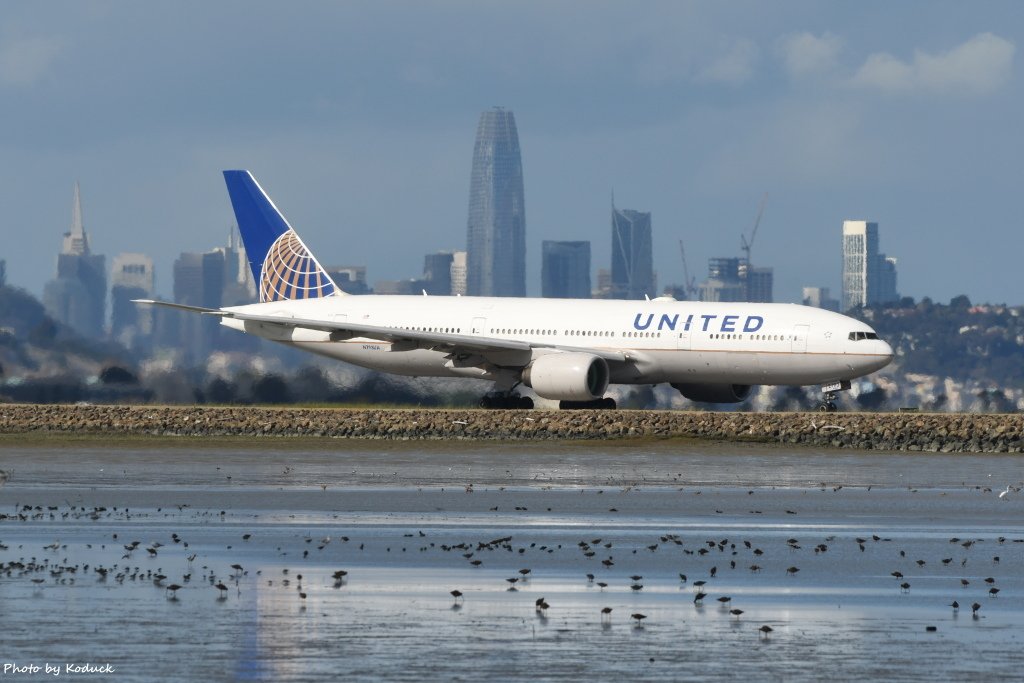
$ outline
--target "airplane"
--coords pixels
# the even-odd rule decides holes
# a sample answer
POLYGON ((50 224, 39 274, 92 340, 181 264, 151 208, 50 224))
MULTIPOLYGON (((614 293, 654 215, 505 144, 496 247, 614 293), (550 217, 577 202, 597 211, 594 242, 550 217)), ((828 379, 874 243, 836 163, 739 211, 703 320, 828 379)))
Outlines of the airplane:
POLYGON ((462 377, 492 381, 492 389, 480 400, 483 408, 533 408, 533 400, 515 391, 522 384, 544 399, 558 400, 561 408, 615 408, 614 399, 604 397, 610 384, 649 385, 668 383, 693 402, 739 403, 747 399, 755 385, 822 385, 821 411, 836 411, 836 392, 849 389, 851 381, 886 367, 893 358, 892 348, 865 323, 831 311, 793 304, 689 302, 660 297, 643 301, 454 296, 349 295, 341 291, 249 171, 228 169, 223 175, 259 294, 259 303, 213 309, 145 299, 137 303, 165 306, 219 317, 221 326, 381 372, 416 377, 462 377))

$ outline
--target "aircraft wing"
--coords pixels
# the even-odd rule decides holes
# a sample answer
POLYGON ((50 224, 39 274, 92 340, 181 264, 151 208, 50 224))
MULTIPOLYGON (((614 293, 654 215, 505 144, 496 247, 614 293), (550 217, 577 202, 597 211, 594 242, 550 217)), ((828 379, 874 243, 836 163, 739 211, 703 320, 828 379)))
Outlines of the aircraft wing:
POLYGON ((421 331, 340 321, 329 321, 253 314, 227 310, 211 310, 212 314, 244 321, 249 321, 291 328, 318 330, 336 335, 338 340, 359 337, 389 342, 414 342, 418 348, 424 348, 455 353, 464 352, 480 353, 490 351, 529 351, 536 348, 549 348, 554 350, 590 353, 612 362, 625 362, 629 359, 625 353, 607 349, 580 347, 458 334, 421 331))

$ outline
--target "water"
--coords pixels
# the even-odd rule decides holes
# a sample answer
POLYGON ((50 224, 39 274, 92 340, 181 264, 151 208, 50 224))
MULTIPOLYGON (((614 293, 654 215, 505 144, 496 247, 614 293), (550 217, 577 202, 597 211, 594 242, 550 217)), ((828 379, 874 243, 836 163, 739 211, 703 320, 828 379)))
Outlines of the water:
POLYGON ((1018 680, 1024 657, 1019 626, 1024 609, 1024 497, 996 495, 1021 479, 1021 460, 1006 456, 888 455, 678 442, 643 445, 372 444, 260 440, 255 442, 151 442, 104 449, 92 442, 0 447, 0 468, 14 472, 0 492, 0 560, 6 570, 0 577, 0 665, 110 664, 116 672, 92 677, 112 680, 581 680, 671 680, 715 676, 761 680, 1018 680), (708 597, 696 604, 694 582, 701 580, 708 597), (535 608, 538 597, 551 605, 544 613, 535 608), (629 615, 646 614, 640 626, 629 615))

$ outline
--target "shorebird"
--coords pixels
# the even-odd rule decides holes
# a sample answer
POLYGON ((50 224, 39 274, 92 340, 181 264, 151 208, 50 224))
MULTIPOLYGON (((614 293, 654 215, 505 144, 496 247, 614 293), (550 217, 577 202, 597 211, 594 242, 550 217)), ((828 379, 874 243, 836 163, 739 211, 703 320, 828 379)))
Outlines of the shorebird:
POLYGON ((456 589, 451 591, 450 592, 456 602, 458 602, 463 598, 463 594, 461 591, 456 589))
POLYGON ((225 598, 228 588, 223 582, 219 582, 214 586, 219 592, 219 598, 225 598))
POLYGON ((632 620, 633 618, 637 623, 637 627, 640 627, 642 620, 647 618, 645 614, 639 613, 635 613, 631 615, 632 620))
POLYGON ((170 590, 171 594, 170 600, 177 600, 176 593, 182 586, 175 584, 171 584, 166 587, 165 592, 170 590))
POLYGON ((786 569, 788 574, 793 575, 800 571, 798 567, 792 566, 786 569))
POLYGON ((704 592, 699 590, 696 594, 693 600, 694 604, 702 604, 703 599, 708 595, 704 592))
POLYGON ((990 597, 995 597, 1000 591, 1000 589, 995 587, 993 587, 988 590, 990 597))
POLYGON ((607 607, 602 608, 601 613, 601 617, 603 622, 610 621, 610 616, 613 608, 605 606, 607 607))
POLYGON ((954 600, 949 606, 952 607, 954 612, 957 612, 959 609, 959 605, 958 601, 954 600))
POLYGON ((740 616, 744 613, 744 610, 736 608, 730 610, 730 614, 734 616, 738 620, 740 616))
POLYGON ((717 597, 717 601, 721 603, 724 607, 727 603, 731 602, 731 597, 729 596, 722 596, 718 598, 717 597))
POLYGON ((974 602, 971 607, 972 607, 972 616, 977 619, 977 614, 978 610, 982 607, 980 603, 974 602))
MULTIPOLYGON (((1011 490, 1011 486, 1007 485, 1006 489, 998 495, 998 498, 1002 500, 1007 500, 1011 490)), ((0 482, 0 485, 2 485, 2 482, 0 482)))
POLYGON ((0 487, 6 484, 10 477, 10 473, 4 470, 0 470, 0 487))
POLYGON ((769 638, 769 634, 773 632, 773 628, 768 625, 762 625, 758 630, 763 638, 767 640, 769 638))

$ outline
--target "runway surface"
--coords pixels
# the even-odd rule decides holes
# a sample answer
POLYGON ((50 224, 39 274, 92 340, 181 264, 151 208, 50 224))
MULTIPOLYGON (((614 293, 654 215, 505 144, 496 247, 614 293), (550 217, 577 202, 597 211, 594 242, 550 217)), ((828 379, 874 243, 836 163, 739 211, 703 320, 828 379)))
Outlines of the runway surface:
POLYGON ((106 448, 94 440, 0 446, 0 467, 11 475, 0 491, 0 666, 40 667, 2 678, 38 679, 48 666, 109 665, 115 672, 91 675, 98 680, 675 680, 716 676, 762 680, 1019 680, 1024 660, 1024 493, 997 494, 1024 478, 1024 462, 1013 456, 867 454, 704 443, 524 445, 262 440, 139 441, 106 448))

